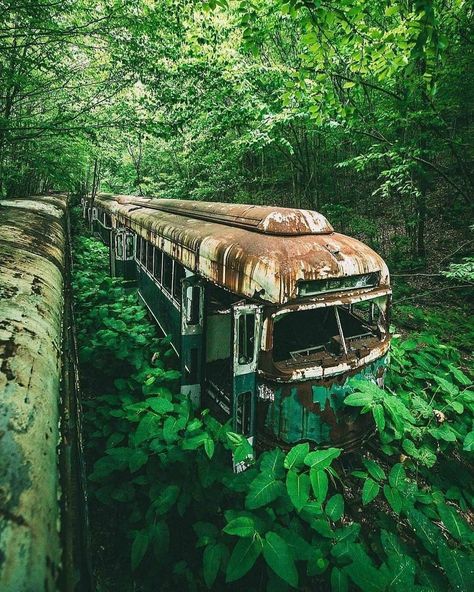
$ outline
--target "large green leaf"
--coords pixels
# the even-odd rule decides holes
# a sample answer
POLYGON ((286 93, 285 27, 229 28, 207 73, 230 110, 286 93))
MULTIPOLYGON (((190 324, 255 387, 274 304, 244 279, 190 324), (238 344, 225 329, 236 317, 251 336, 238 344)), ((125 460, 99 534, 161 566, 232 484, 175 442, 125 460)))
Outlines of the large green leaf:
POLYGON ((452 536, 461 542, 467 542, 472 539, 472 532, 465 520, 456 512, 454 508, 443 503, 439 503, 437 507, 439 514, 444 525, 448 530, 452 536))
POLYGON ((327 468, 331 465, 332 461, 340 455, 343 449, 335 448, 329 448, 324 450, 313 451, 305 456, 304 463, 310 467, 315 470, 319 470, 327 468))
POLYGON ((328 517, 334 522, 338 521, 342 516, 344 512, 344 500, 342 494, 336 494, 330 498, 327 503, 325 510, 328 517))
POLYGON ((304 460, 309 452, 309 443, 301 443, 303 444, 298 444, 291 449, 287 454, 284 461, 284 467, 288 469, 293 469, 291 468, 299 469, 304 466, 304 460))
POLYGON ((290 469, 287 474, 286 485, 288 494, 294 506, 299 512, 309 499, 310 479, 308 475, 304 473, 298 473, 292 469, 290 469))
POLYGON ((429 552, 434 554, 436 552, 436 548, 440 535, 440 530, 421 512, 414 508, 410 508, 407 513, 408 520, 415 533, 429 552))
POLYGON ((268 504, 276 499, 285 492, 285 487, 282 481, 276 479, 273 473, 263 472, 258 475, 251 483, 249 489, 246 499, 246 507, 249 509, 254 509, 268 504))
POLYGON ((247 516, 240 516, 230 521, 223 530, 226 534, 242 537, 253 537, 255 534, 255 521, 251 518, 247 516))
POLYGON ((320 470, 310 469, 310 478, 313 491, 316 498, 318 502, 322 504, 325 501, 328 490, 328 477, 325 470, 320 470))
POLYGON ((298 586, 298 573, 295 566, 292 553, 286 542, 279 535, 271 531, 266 533, 265 539, 263 543, 263 554, 266 562, 273 571, 282 579, 295 588, 298 586))
POLYGON ((331 573, 331 579, 330 577, 331 585, 331 592, 347 592, 349 584, 347 574, 337 567, 333 567, 331 573))
POLYGON ((469 592, 473 589, 474 577, 474 564, 472 557, 455 550, 450 549, 445 543, 438 544, 438 557, 451 585, 456 592, 469 592))
POLYGON ((226 546, 222 543, 217 543, 215 544, 210 544, 205 548, 203 556, 203 575, 206 586, 210 589, 213 585, 218 574, 221 563, 227 552, 226 546))
POLYGON ((141 530, 136 533, 132 544, 131 555, 131 562, 132 570, 137 569, 143 558, 148 548, 149 542, 150 541, 148 532, 145 530, 141 530))
POLYGON ((392 468, 389 474, 389 482, 392 487, 403 491, 405 487, 406 483, 406 474, 404 466, 400 463, 396 463, 392 468))
POLYGON ((362 501, 363 505, 369 504, 378 494, 380 490, 380 485, 370 478, 366 478, 362 491, 362 501))
POLYGON ((250 538, 240 538, 233 550, 226 569, 226 582, 230 583, 241 578, 252 568, 262 551, 262 544, 261 539, 257 536, 250 538))

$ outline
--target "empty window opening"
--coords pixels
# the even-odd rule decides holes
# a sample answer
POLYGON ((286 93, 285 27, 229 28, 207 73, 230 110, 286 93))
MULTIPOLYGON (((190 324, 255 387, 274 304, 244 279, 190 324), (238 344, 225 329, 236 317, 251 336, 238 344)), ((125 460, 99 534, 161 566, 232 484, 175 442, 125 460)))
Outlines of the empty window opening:
POLYGON ((185 270, 183 266, 176 262, 174 264, 173 293, 173 297, 181 304, 182 292, 182 280, 185 276, 185 270))
POLYGON ((312 361, 316 362, 347 353, 355 352, 375 345, 375 341, 380 340, 383 332, 383 315, 375 302, 368 301, 345 306, 317 308, 286 313, 275 317, 273 335, 273 358, 276 363, 286 361, 294 365, 298 362, 312 361))
POLYGON ((157 282, 161 283, 162 277, 162 265, 163 253, 157 248, 155 248, 154 253, 154 277, 159 281, 157 282))
POLYGON ((163 253, 163 264, 162 283, 164 288, 171 294, 172 288, 173 266, 173 260, 167 255, 163 253))
POLYGON ((146 243, 143 237, 140 237, 140 261, 143 266, 147 265, 146 264, 146 243))
POLYGON ((247 312, 240 315, 238 319, 238 345, 239 349, 238 354, 238 363, 242 365, 251 363, 254 359, 255 351, 255 312, 247 312))
POLYGON ((126 234, 125 235, 125 259, 129 260, 133 258, 134 248, 134 237, 132 234, 128 233, 126 234))
POLYGON ((186 322, 188 326, 197 325, 200 323, 201 293, 201 288, 198 286, 188 286, 186 293, 186 322))
POLYGON ((153 271, 153 252, 154 248, 151 244, 147 243, 146 246, 147 250, 146 259, 146 266, 148 270, 151 274, 153 271))
POLYGON ((123 235, 120 233, 116 235, 115 248, 115 250, 116 258, 122 260, 123 258, 123 235))

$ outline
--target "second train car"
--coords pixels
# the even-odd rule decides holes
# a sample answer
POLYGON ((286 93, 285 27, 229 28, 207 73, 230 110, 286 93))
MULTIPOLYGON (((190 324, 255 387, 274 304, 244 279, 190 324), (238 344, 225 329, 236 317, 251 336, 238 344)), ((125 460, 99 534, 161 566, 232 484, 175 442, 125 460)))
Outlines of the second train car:
POLYGON ((372 430, 370 414, 361 415, 343 403, 351 387, 348 379, 356 377, 383 385, 390 340, 388 322, 391 293, 388 268, 380 256, 360 241, 335 232, 328 220, 316 211, 263 206, 105 195, 98 195, 93 202, 83 201, 84 213, 104 242, 110 246, 111 273, 138 283, 138 293, 162 330, 171 336, 173 347, 181 360, 182 392, 188 395, 196 407, 208 407, 222 421, 232 420, 233 429, 261 449, 276 443, 284 448, 307 440, 311 445, 353 447, 372 430))

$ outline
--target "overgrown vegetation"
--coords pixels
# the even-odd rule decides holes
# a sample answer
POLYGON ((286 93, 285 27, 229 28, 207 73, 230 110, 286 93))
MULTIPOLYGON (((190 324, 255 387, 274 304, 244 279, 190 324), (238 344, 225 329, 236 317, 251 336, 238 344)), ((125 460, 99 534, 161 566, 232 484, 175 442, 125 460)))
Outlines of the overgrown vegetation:
MULTIPOLYGON (((467 371, 462 369, 459 351, 427 332, 393 340, 392 362, 386 391, 367 383, 357 383, 345 403, 373 414, 378 433, 367 452, 343 456, 340 449, 310 450, 308 444, 298 444, 286 453, 277 448, 261 454, 253 466, 239 475, 232 472, 231 451, 241 460, 249 454, 247 444, 204 411, 195 415, 177 388, 179 378, 167 340, 158 337, 135 296, 116 280, 107 277, 107 250, 91 238, 77 237, 74 278, 82 371, 88 393, 85 416, 93 516, 111 516, 107 536, 120 562, 124 552, 132 570, 111 583, 99 567, 99 590, 131 590, 131 576, 140 590, 281 590, 302 589, 384 591, 470 590, 473 579, 472 564, 474 540, 471 527, 474 497, 472 471, 474 395, 467 371)), ((96 524, 94 537, 97 548, 105 543, 96 524)))

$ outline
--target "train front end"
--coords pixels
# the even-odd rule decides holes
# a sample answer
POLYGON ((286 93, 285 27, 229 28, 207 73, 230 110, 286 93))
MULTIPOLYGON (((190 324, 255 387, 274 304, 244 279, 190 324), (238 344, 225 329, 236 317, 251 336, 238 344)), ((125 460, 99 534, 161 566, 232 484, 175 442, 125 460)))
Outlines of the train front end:
MULTIPOLYGON (((348 237, 334 236, 322 247, 330 252, 333 260, 332 274, 328 267, 323 273, 310 264, 300 267, 289 301, 283 305, 265 307, 262 341, 257 378, 257 430, 259 447, 263 448, 276 443, 285 448, 304 441, 321 447, 334 446, 350 449, 358 445, 375 430, 371 413, 360 414, 360 409, 345 405, 344 398, 354 390, 354 380, 370 381, 382 388, 387 365, 390 341, 389 326, 389 312, 391 297, 388 269, 383 260, 366 245, 348 237)), ((286 285, 292 284, 286 277, 286 285)))

